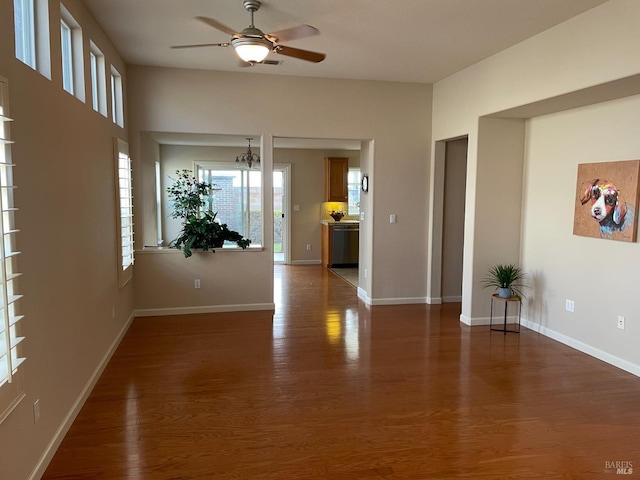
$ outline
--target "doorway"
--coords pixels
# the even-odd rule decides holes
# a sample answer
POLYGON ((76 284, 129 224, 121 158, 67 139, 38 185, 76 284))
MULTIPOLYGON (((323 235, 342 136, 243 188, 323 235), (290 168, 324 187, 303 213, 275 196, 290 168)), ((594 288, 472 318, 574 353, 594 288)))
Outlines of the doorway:
POLYGON ((273 174, 273 204, 274 220, 273 259, 275 264, 290 264, 290 236, 288 203, 289 187, 289 177, 290 165, 274 165, 273 174))
POLYGON ((427 302, 433 304, 462 301, 462 290, 466 188, 468 137, 464 136, 435 142, 434 163, 432 171, 432 216, 433 222, 430 228, 431 248, 429 255, 428 292, 427 302))
POLYGON ((464 237, 465 200, 468 138, 462 138, 446 142, 445 159, 443 223, 442 228, 442 299, 442 303, 458 302, 462 301, 462 280, 464 237))

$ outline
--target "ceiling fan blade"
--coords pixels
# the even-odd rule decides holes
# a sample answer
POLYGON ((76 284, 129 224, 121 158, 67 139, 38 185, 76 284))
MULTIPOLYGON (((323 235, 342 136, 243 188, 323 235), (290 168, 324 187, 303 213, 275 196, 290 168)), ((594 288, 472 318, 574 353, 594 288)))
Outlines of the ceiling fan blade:
POLYGON ((276 32, 270 33, 265 35, 273 42, 284 42, 292 40, 297 39, 308 37, 319 34, 319 30, 314 27, 305 24, 276 32))
POLYGON ((194 18, 200 21, 229 35, 233 36, 236 32, 232 29, 221 23, 216 20, 209 17, 198 16, 194 18))
POLYGON ((280 45, 277 45, 274 49, 275 53, 287 56, 292 57, 311 62, 318 63, 322 61, 326 58, 326 55, 321 53, 280 45))
POLYGON ((211 47, 213 46, 226 47, 230 45, 230 44, 225 42, 223 43, 216 43, 202 44, 180 45, 171 46, 171 48, 176 49, 196 48, 201 47, 211 47))

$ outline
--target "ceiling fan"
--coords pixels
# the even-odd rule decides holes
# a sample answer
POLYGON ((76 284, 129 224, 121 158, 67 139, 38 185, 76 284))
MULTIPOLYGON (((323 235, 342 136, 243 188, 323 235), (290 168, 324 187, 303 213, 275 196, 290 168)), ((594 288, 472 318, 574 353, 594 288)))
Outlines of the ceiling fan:
POLYGON ((243 6, 251 15, 251 25, 240 32, 236 32, 225 25, 212 18, 199 16, 195 19, 232 36, 230 42, 173 46, 172 48, 191 48, 217 46, 224 47, 233 46, 236 52, 241 59, 251 65, 263 62, 270 51, 278 54, 316 63, 323 61, 326 56, 321 53, 290 47, 280 44, 281 41, 285 41, 312 36, 320 33, 317 29, 308 25, 302 25, 272 33, 265 34, 261 30, 254 26, 254 14, 260 7, 262 3, 258 0, 243 0, 243 6))

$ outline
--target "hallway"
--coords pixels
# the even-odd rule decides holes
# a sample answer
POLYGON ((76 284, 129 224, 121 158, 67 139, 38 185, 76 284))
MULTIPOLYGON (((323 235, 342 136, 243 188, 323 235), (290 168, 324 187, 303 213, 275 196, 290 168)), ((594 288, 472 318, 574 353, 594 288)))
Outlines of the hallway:
POLYGON ((211 479, 507 479, 602 479, 610 461, 630 461, 640 467, 640 379, 524 328, 520 335, 489 332, 488 327, 467 327, 458 321, 460 304, 368 307, 356 298, 356 290, 321 266, 275 266, 275 312, 251 312, 139 318, 134 322, 51 463, 43 479, 160 480, 211 479))

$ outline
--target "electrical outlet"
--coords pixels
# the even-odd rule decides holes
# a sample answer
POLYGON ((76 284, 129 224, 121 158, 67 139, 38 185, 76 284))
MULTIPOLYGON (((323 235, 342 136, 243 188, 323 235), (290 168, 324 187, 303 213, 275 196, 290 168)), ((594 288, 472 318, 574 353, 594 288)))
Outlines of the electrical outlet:
POLYGON ((34 423, 38 423, 40 419, 40 408, 39 399, 38 399, 34 402, 33 407, 34 423))
POLYGON ((624 330, 625 326, 625 317, 623 316, 618 316, 618 324, 617 322, 618 329, 624 330))
POLYGON ((567 311, 572 312, 576 311, 575 310, 575 304, 573 300, 566 299, 566 303, 565 307, 567 311))
POLYGON ((312 245, 313 244, 309 243, 306 246, 306 250, 309 251, 312 249, 312 245))
POLYGON ((397 222, 397 215, 395 214, 390 214, 390 218, 389 222, 392 224, 398 223, 397 222))
POLYGON ((200 279, 195 279, 194 284, 195 289, 199 289, 201 286, 200 279))

